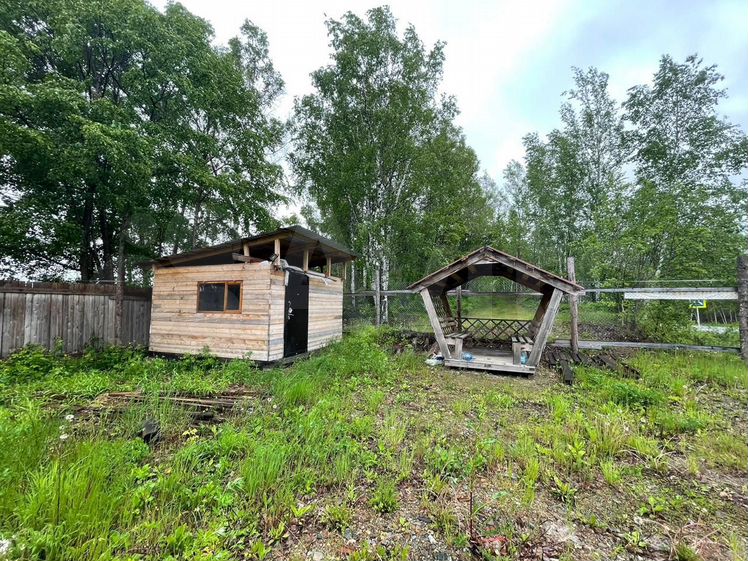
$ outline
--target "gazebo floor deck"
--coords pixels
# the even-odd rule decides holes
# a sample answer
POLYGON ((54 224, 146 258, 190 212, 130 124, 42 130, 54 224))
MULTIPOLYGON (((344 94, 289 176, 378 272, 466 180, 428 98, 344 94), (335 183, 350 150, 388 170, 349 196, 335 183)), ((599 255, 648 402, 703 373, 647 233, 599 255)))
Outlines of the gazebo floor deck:
POLYGON ((484 370, 501 372, 518 373, 528 376, 535 372, 535 366, 517 365, 513 363, 513 357, 511 352, 497 349, 468 348, 463 351, 468 352, 474 356, 473 360, 469 361, 453 358, 449 358, 444 361, 445 366, 456 368, 461 368, 473 370, 484 370))

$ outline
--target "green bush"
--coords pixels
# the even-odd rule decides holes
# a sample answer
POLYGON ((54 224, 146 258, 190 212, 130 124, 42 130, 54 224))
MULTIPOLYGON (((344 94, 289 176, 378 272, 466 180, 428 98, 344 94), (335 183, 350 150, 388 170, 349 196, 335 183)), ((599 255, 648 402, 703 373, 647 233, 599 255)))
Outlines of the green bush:
POLYGON ((37 380, 63 370, 59 358, 40 346, 29 345, 12 354, 6 361, 0 361, 0 383, 7 384, 18 384, 37 380))
POLYGON ((686 302, 655 301, 643 303, 635 316, 635 320, 638 327, 647 339, 658 342, 669 343, 684 343, 690 339, 691 329, 691 323, 690 312, 686 302))
POLYGON ((381 479, 375 489, 370 501, 370 506, 376 511, 380 513, 388 513, 393 512, 399 508, 399 504, 397 490, 394 481, 387 479, 381 479))

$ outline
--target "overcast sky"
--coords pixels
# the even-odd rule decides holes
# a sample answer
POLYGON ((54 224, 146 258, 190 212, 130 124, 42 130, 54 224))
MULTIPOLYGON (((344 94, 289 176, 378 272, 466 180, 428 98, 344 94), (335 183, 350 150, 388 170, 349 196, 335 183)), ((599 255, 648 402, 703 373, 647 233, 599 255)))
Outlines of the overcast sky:
MULTIPOLYGON (((660 55, 669 53, 678 61, 696 52, 708 63, 718 65, 730 98, 721 107, 723 114, 746 130, 748 119, 748 0, 612 0, 607 2, 590 0, 396 0, 389 3, 401 28, 411 22, 427 46, 438 40, 446 41, 446 58, 442 90, 456 97, 461 113, 459 120, 469 144, 476 150, 483 167, 496 179, 510 158, 522 159, 521 136, 532 131, 546 133, 559 124, 558 111, 563 91, 571 87, 571 67, 595 66, 610 74, 611 94, 621 102, 628 87, 649 81, 656 70, 660 55)), ((242 21, 249 18, 268 33, 271 56, 286 85, 286 93, 277 106, 279 116, 288 117, 294 97, 310 92, 310 72, 329 62, 329 47, 324 22, 327 17, 338 18, 348 10, 363 16, 367 9, 385 3, 372 0, 273 0, 254 2, 246 0, 181 0, 190 11, 212 22, 218 44, 237 34, 242 21)), ((167 1, 159 0, 152 3, 162 9, 167 1)))

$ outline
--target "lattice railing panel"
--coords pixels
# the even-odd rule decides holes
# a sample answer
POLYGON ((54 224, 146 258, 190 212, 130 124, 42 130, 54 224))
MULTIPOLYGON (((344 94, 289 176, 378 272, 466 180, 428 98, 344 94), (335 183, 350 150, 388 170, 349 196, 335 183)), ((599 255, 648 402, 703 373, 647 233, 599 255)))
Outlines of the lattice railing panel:
POLYGON ((432 301, 444 334, 447 335, 454 333, 457 329, 457 323, 455 319, 450 316, 440 297, 432 295, 432 301))
POLYGON ((471 337, 474 341, 494 342, 509 342, 513 336, 529 336, 531 320, 487 318, 469 318, 463 317, 461 323, 462 331, 469 333, 471 337))

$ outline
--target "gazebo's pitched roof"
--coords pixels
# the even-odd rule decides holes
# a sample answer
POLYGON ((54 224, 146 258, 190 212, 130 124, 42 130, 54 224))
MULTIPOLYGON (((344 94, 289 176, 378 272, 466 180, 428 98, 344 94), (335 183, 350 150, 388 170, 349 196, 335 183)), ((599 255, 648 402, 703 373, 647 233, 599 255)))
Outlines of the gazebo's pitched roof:
POLYGON ((485 246, 430 274, 409 286, 410 290, 419 291, 425 288, 435 291, 445 292, 463 284, 472 278, 480 276, 502 276, 533 290, 544 293, 555 288, 566 294, 580 294, 584 292, 584 288, 577 284, 555 274, 544 270, 532 264, 489 246, 485 246))

